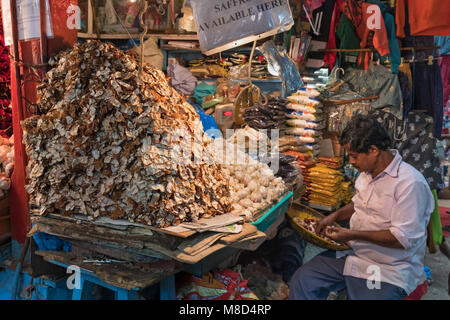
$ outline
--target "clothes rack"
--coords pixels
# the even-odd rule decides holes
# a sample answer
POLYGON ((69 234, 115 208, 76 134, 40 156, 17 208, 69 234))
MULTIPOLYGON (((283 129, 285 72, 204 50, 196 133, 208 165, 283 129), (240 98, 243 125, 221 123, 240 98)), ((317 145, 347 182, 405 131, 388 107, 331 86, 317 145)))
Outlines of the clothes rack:
MULTIPOLYGON (((359 49, 323 49, 313 50, 313 52, 329 53, 330 52, 373 52, 378 51, 374 48, 361 48, 359 49)), ((429 50, 440 49, 440 46, 435 46, 437 47, 431 46, 433 47, 406 47, 400 48, 400 51, 412 51, 417 50, 415 51, 425 50, 429 50)))

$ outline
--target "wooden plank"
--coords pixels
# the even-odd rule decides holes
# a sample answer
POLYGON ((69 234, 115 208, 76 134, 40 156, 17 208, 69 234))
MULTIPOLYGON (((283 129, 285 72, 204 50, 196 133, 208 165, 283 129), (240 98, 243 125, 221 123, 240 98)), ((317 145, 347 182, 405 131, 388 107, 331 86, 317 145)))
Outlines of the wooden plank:
POLYGON ((183 239, 168 236, 168 235, 156 232, 152 232, 152 234, 135 234, 131 233, 126 230, 118 230, 107 227, 94 224, 88 221, 78 220, 74 224, 74 221, 68 221, 64 219, 58 219, 40 216, 33 216, 32 219, 33 223, 37 223, 54 226, 62 234, 66 236, 72 236, 71 232, 75 232, 88 238, 98 238, 106 240, 118 241, 118 240, 132 243, 133 241, 137 243, 142 241, 153 242, 160 244, 162 243, 166 248, 175 248, 183 239))
MULTIPOLYGON (((72 240, 71 242, 73 246, 81 247, 82 248, 91 250, 110 257, 115 259, 129 261, 147 263, 153 262, 157 262, 159 259, 152 256, 144 255, 125 249, 121 249, 110 246, 103 245, 99 244, 89 243, 80 241, 72 240)), ((162 259, 164 256, 160 254, 159 255, 162 259)), ((164 257, 166 261, 169 257, 164 257)), ((158 253, 155 252, 156 256, 158 253)))
POLYGON ((7 196, 0 200, 0 217, 10 215, 9 210, 9 193, 7 196))
POLYGON ((70 252, 58 251, 36 251, 36 254, 42 256, 46 260, 50 262, 53 260, 66 265, 75 265, 89 272, 92 272, 97 278, 106 283, 116 287, 128 290, 145 288, 181 271, 184 269, 184 265, 172 260, 147 264, 135 264, 113 263, 98 265, 82 262, 86 259, 70 252))
MULTIPOLYGON (((77 34, 78 38, 91 39, 131 39, 140 39, 140 34, 131 34, 131 38, 129 34, 102 34, 98 35, 93 33, 82 33, 80 32, 77 34)), ((159 39, 166 40, 198 40, 198 36, 195 34, 171 34, 151 33, 147 33, 145 38, 152 36, 158 37, 159 39)))
MULTIPOLYGON (((187 232, 178 233, 163 229, 150 226, 140 225, 142 226, 138 226, 128 225, 130 226, 123 225, 104 223, 96 221, 83 220, 75 218, 75 217, 59 215, 60 214, 49 214, 43 217, 47 217, 52 218, 57 220, 61 220, 73 222, 78 223, 85 222, 96 225, 110 228, 123 230, 126 229, 133 230, 134 234, 135 233, 147 234, 144 230, 150 230, 158 232, 164 234, 181 238, 187 238, 197 233, 195 230, 185 231, 187 232)), ((34 208, 30 212, 36 217, 42 217, 39 214, 39 209, 34 208)))
POLYGON ((88 34, 93 34, 93 27, 94 21, 93 23, 94 18, 93 15, 93 11, 92 0, 88 0, 88 16, 87 14, 88 23, 87 27, 88 34))
POLYGON ((161 47, 162 50, 179 51, 187 51, 200 52, 201 50, 200 48, 196 48, 178 47, 172 45, 165 44, 161 45, 161 47))
MULTIPOLYGON (((137 252, 147 255, 145 250, 149 249, 181 262, 190 263, 195 263, 205 257, 209 252, 211 253, 227 245, 222 245, 218 248, 215 248, 211 251, 206 250, 206 253, 191 255, 185 253, 177 249, 178 245, 186 240, 175 238, 176 242, 172 243, 172 247, 167 239, 159 239, 157 243, 153 238, 152 242, 139 239, 129 239, 129 237, 143 237, 141 236, 131 236, 115 230, 109 234, 105 232, 96 232, 92 231, 87 227, 83 225, 75 225, 71 223, 60 221, 55 224, 46 224, 43 222, 35 222, 30 235, 40 232, 51 234, 70 241, 76 240, 91 243, 100 243, 104 245, 114 246, 120 249, 132 249, 137 252), (61 222, 73 225, 61 226, 61 222)), ((191 241, 195 242, 195 238, 191 241)), ((151 237, 146 238, 151 239, 151 237)))
POLYGON ((0 217, 0 235, 8 233, 11 231, 11 227, 10 216, 2 216, 4 217, 0 217))

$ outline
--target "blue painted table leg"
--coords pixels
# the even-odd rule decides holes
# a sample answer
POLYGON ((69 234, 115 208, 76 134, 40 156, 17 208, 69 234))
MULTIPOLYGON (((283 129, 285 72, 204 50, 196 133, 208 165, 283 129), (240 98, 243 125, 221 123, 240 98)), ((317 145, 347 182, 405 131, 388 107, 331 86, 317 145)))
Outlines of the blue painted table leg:
POLYGON ((138 294, 137 296, 137 292, 133 290, 119 289, 115 292, 116 300, 137 300, 138 294))
POLYGON ((81 300, 82 298, 82 293, 84 285, 85 279, 84 275, 82 274, 81 273, 80 280, 80 284, 79 288, 76 288, 76 287, 73 289, 72 300, 81 300))
POLYGON ((173 275, 169 277, 160 281, 160 299, 163 300, 174 300, 176 299, 175 292, 175 276, 173 275))

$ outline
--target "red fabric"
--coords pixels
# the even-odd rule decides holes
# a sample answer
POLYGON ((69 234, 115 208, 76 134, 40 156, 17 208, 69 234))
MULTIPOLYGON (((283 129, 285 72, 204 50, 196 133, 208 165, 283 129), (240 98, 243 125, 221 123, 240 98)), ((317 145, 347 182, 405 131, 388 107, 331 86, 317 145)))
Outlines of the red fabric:
POLYGON ((419 35, 426 36, 445 36, 450 35, 450 5, 448 5, 447 1, 437 0, 397 0, 396 13, 397 37, 404 38, 405 36, 404 28, 406 24, 406 16, 405 11, 408 6, 408 15, 411 35, 415 36, 419 35))
POLYGON ((425 281, 417 287, 412 293, 403 299, 404 300, 421 300, 422 297, 427 293, 428 289, 428 285, 427 281, 425 281))
MULTIPOLYGON (((344 3, 344 0, 336 0, 334 8, 332 17, 331 24, 327 46, 327 49, 336 49, 336 39, 335 35, 336 31, 342 11, 342 7, 344 3)), ((324 61, 325 64, 330 66, 330 70, 332 70, 333 69, 336 62, 337 53, 335 52, 329 52, 325 54, 324 61)))
MULTIPOLYGON (((450 226, 450 214, 447 214, 446 211, 450 211, 450 208, 443 207, 439 207, 439 212, 441 220, 442 227, 448 226, 449 228, 450 226)), ((449 232, 444 230, 443 231, 443 236, 447 238, 449 236, 449 232)))

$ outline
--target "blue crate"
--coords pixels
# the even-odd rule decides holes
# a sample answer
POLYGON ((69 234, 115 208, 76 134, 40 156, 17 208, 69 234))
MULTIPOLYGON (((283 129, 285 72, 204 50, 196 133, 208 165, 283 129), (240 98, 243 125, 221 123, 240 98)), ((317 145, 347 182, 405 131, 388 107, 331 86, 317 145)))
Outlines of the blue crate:
POLYGON ((290 201, 289 201, 292 197, 294 193, 290 192, 280 200, 276 205, 271 208, 261 217, 257 221, 250 223, 256 226, 259 231, 263 232, 267 230, 278 218, 285 214, 288 209, 290 201))

